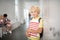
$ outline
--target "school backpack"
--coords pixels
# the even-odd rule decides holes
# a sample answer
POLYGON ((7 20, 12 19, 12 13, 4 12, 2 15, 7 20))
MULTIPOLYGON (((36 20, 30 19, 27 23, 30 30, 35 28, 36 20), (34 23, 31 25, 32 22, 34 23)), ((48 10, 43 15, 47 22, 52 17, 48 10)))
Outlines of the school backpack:
MULTIPOLYGON (((43 29, 42 27, 42 32, 40 34, 40 38, 44 37, 43 36, 43 29)), ((39 18, 38 22, 40 23, 41 18, 39 18)))

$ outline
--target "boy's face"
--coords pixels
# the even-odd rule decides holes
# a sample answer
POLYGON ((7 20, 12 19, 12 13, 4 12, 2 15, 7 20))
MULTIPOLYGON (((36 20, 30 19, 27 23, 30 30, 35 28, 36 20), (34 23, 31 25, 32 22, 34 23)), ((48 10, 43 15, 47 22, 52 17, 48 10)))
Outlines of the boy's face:
POLYGON ((31 16, 36 17, 40 14, 35 10, 32 10, 31 12, 31 16))

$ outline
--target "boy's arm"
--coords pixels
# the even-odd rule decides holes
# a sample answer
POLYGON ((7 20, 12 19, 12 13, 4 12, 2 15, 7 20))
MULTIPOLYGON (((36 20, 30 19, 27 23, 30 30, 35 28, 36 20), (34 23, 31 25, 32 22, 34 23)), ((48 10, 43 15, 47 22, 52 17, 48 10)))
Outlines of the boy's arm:
POLYGON ((29 37, 30 36, 29 33, 31 30, 30 31, 28 27, 26 31, 26 36, 29 37))

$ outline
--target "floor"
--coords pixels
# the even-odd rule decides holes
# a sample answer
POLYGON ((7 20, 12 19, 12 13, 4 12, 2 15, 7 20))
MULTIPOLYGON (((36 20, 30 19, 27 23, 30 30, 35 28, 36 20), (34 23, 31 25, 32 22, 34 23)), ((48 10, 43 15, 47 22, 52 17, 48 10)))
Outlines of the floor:
POLYGON ((0 40, 28 40, 27 39, 25 35, 25 31, 26 27, 25 24, 20 24, 22 25, 17 28, 18 29, 13 30, 13 33, 12 34, 4 35, 3 35, 2 39, 0 37, 0 40))

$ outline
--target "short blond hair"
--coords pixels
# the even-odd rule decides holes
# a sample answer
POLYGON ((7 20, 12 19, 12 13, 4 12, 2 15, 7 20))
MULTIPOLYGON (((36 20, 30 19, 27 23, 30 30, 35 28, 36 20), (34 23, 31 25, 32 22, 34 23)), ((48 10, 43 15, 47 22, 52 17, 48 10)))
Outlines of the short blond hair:
POLYGON ((31 14, 32 10, 37 11, 37 13, 40 13, 40 8, 37 6, 31 6, 30 10, 29 11, 31 14))

